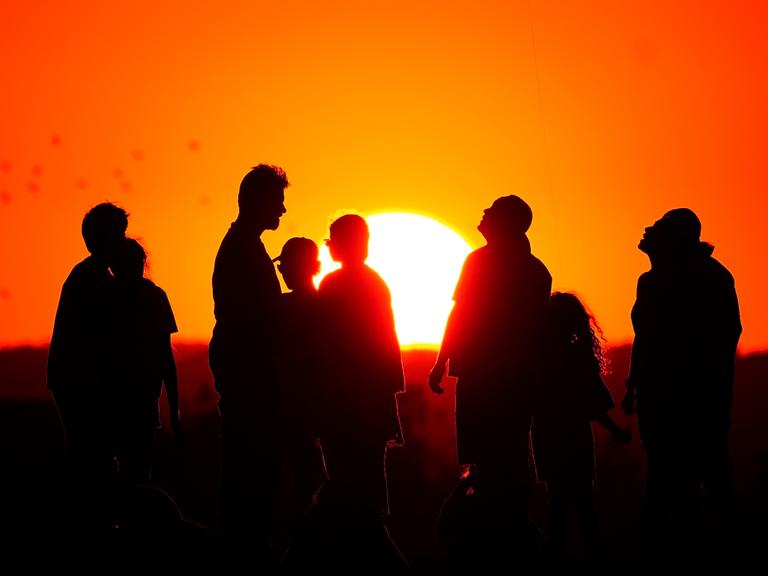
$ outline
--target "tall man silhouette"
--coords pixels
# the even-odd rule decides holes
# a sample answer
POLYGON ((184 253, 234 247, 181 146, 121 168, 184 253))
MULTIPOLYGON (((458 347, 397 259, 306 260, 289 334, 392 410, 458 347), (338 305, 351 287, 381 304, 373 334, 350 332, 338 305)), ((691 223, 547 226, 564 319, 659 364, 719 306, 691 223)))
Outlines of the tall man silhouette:
POLYGON ((101 498, 105 496, 112 470, 107 408, 110 383, 107 374, 106 360, 109 353, 109 294, 114 280, 109 268, 117 253, 123 247, 128 221, 127 214, 122 208, 110 203, 101 203, 90 209, 82 221, 82 235, 90 255, 72 269, 62 288, 48 354, 47 385, 53 395, 65 432, 68 469, 82 498, 76 518, 89 527, 94 523, 108 523, 109 518, 103 515, 104 503, 101 498))
POLYGON ((458 376, 456 388, 456 426, 459 464, 473 465, 478 496, 481 500, 488 527, 495 536, 508 531, 518 535, 526 530, 529 492, 528 440, 532 414, 532 396, 541 339, 551 288, 551 276, 542 262, 532 255, 526 232, 532 221, 532 210, 521 198, 513 195, 499 198, 485 211, 478 228, 488 243, 467 256, 454 295, 455 305, 447 323, 439 355, 429 377, 430 388, 437 394, 444 393, 441 384, 448 362, 451 375, 458 376))
POLYGON ((284 212, 284 190, 289 185, 284 171, 276 166, 260 164, 247 173, 241 182, 238 197, 239 213, 223 239, 216 258, 212 281, 216 322, 209 350, 209 363, 220 398, 221 439, 220 519, 222 532, 229 541, 239 545, 249 540, 252 545, 268 547, 272 505, 275 499, 279 452, 274 435, 277 404, 276 363, 279 341, 277 313, 281 292, 274 266, 260 238, 264 230, 276 230, 284 212))
POLYGON ((702 482, 709 489, 716 528, 725 531, 730 505, 732 474, 728 443, 736 350, 741 331, 739 307, 733 278, 727 269, 712 257, 713 246, 700 240, 701 224, 694 212, 685 207, 668 212, 652 226, 647 228, 638 248, 649 256, 651 269, 640 276, 632 316, 635 335, 626 395, 622 404, 626 413, 637 411, 639 432, 647 454, 647 494, 649 543, 655 550, 665 545, 666 519, 674 518, 682 546, 690 545, 694 537, 702 482))

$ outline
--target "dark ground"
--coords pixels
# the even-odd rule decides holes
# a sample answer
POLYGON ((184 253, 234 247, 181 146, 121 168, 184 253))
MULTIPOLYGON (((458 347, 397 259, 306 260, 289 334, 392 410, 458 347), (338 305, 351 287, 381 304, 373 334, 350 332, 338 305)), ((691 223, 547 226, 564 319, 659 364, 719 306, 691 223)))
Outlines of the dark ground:
MULTIPOLYGON (((388 458, 392 518, 389 533, 417 573, 428 573, 435 563, 434 525, 442 503, 455 485, 457 477, 452 385, 442 397, 434 397, 425 385, 435 352, 416 350, 403 353, 408 389, 398 400, 407 446, 389 451, 388 458)), ((18 531, 14 524, 23 518, 34 539, 36 529, 46 525, 55 511, 64 439, 55 408, 45 388, 45 349, 0 349, 0 453, 3 462, 0 489, 0 514, 5 530, 18 531)), ((207 366, 206 345, 181 345, 176 348, 185 434, 181 440, 172 438, 165 427, 157 436, 154 481, 174 498, 186 518, 206 527, 214 527, 218 456, 216 397, 207 366)), ((768 355, 754 355, 738 360, 731 443, 736 472, 740 550, 753 560, 768 561, 768 391, 768 355)), ((595 425, 598 476, 594 491, 601 538, 601 557, 629 560, 641 558, 644 546, 644 458, 634 422, 615 409, 612 414, 618 422, 633 429, 633 443, 627 447, 613 444, 602 429, 595 425)), ((611 350, 612 372, 606 379, 617 403, 621 400, 628 361, 628 348, 611 350)), ((546 534, 545 494, 542 485, 534 485, 530 514, 542 532, 546 534)), ((707 546, 706 508, 702 521, 702 543, 707 546)))

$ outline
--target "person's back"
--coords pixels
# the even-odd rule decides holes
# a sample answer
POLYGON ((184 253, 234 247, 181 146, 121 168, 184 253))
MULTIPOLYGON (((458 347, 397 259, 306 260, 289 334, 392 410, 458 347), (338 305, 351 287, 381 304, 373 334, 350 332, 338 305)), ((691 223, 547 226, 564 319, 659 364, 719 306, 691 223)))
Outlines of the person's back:
POLYGON ((331 538, 324 547, 329 560, 340 566, 350 558, 349 545, 354 548, 353 557, 365 556, 366 563, 388 566, 394 560, 392 571, 404 567, 401 557, 388 536, 384 520, 389 511, 385 459, 387 447, 403 442, 395 394, 404 390, 404 379, 389 290, 378 274, 364 264, 368 254, 369 233, 366 221, 358 215, 348 214, 337 219, 330 226, 329 250, 332 258, 341 263, 342 268, 324 277, 318 291, 321 319, 322 366, 319 432, 329 478, 318 494, 317 506, 310 515, 308 528, 310 539, 331 538))
POLYGON ((400 432, 394 400, 395 394, 404 391, 404 385, 399 346, 395 331, 389 289, 377 273, 366 265, 343 268, 329 274, 323 279, 319 292, 325 320, 326 343, 328 351, 326 360, 329 372, 328 384, 332 414, 326 418, 332 429, 326 428, 325 433, 351 437, 368 436, 384 441, 400 441, 400 432))
POLYGON ((349 214, 339 218, 330 225, 331 237, 328 244, 332 257, 341 263, 342 267, 324 277, 319 289, 322 323, 325 328, 325 392, 330 403, 324 419, 326 425, 323 431, 327 439, 336 438, 341 441, 401 442, 401 432, 395 397, 397 393, 404 391, 404 380, 398 339, 396 333, 389 289, 379 275, 365 264, 368 254, 369 234, 367 224, 361 216, 349 214))

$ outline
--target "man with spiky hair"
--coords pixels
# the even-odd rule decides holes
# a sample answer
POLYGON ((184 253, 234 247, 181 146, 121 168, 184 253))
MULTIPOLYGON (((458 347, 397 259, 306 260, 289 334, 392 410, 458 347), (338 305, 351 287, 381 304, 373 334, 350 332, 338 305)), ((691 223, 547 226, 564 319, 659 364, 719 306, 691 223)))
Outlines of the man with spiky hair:
POLYGON ((274 500, 273 480, 277 475, 278 452, 274 438, 276 403, 276 361, 279 344, 278 313, 281 291, 274 265, 261 240, 263 231, 278 229, 281 216, 285 213, 284 192, 289 183, 283 170, 275 166, 260 164, 247 173, 241 182, 238 197, 239 213, 223 239, 216 258, 212 281, 216 322, 209 350, 209 363, 220 398, 219 407, 221 418, 221 453, 220 520, 222 532, 230 541, 252 540, 255 545, 268 546, 272 504, 274 500))

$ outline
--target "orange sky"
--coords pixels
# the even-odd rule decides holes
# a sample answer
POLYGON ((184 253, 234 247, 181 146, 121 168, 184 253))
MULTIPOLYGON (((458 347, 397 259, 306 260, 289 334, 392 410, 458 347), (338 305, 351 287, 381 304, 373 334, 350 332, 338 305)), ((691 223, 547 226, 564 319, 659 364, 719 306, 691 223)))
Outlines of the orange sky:
POLYGON ((220 0, 203 7, 188 2, 102 1, 8 2, 0 4, 0 346, 44 342, 49 338, 60 287, 71 267, 86 254, 79 232, 82 215, 93 204, 110 198, 132 213, 128 233, 143 238, 150 252, 153 279, 168 292, 181 330, 179 338, 208 339, 213 321, 209 279, 217 246, 236 212, 236 188, 246 169, 258 162, 279 163, 288 172, 287 212, 280 230, 264 237, 273 254, 291 234, 323 239, 329 217, 340 209, 416 211, 451 225, 475 247, 483 243, 475 228, 483 209, 499 196, 514 193, 527 199, 536 213, 530 235, 535 253, 550 267, 556 288, 577 290, 592 308, 613 344, 632 339, 629 318, 637 276, 648 267, 646 258, 635 248, 644 228, 669 208, 691 206, 703 220, 703 238, 717 245, 715 254, 735 275, 745 326, 741 350, 768 349, 768 304, 762 279, 767 241, 768 129, 768 7, 762 2, 477 1, 265 2, 220 0))

